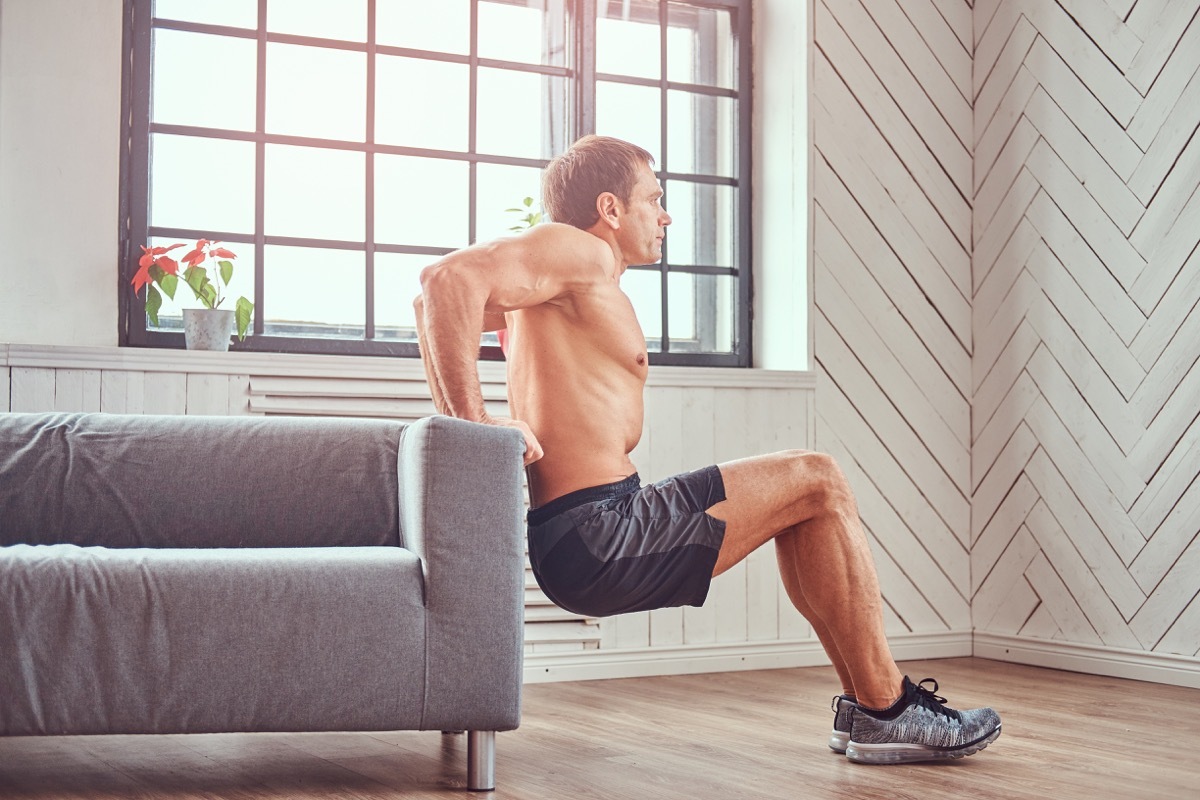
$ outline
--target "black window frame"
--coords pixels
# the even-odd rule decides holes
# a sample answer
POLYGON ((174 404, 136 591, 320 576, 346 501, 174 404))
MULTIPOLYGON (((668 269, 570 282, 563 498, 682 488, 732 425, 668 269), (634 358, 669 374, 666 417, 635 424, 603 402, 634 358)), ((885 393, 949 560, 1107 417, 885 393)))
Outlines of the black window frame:
MULTIPOLYGON (((736 63, 736 88, 675 82, 667 79, 668 12, 674 0, 659 1, 661 67, 659 79, 600 73, 596 70, 597 0, 566 0, 571 61, 564 66, 534 65, 478 57, 478 1, 470 0, 470 47, 467 55, 459 56, 375 44, 375 0, 367 0, 367 42, 352 42, 265 31, 267 0, 258 0, 257 30, 152 18, 153 0, 124 0, 124 65, 122 81, 122 129, 119 255, 119 339, 122 346, 183 348, 183 332, 148 329, 142 297, 133 295, 130 285, 141 245, 158 236, 181 240, 211 237, 254 249, 256 310, 263 307, 263 256, 266 245, 292 245, 359 250, 365 253, 365 329, 363 338, 326 338, 264 334, 261 316, 256 312, 250 336, 230 347, 240 351, 419 357, 416 342, 375 338, 374 258, 376 251, 428 255, 431 262, 454 248, 379 245, 374 241, 373 160, 375 153, 446 158, 469 164, 469 236, 473 243, 476 232, 476 168, 481 163, 543 168, 548 160, 475 153, 478 69, 492 67, 565 78, 571 102, 566 141, 596 130, 596 84, 598 80, 660 89, 661 161, 655 171, 667 190, 675 182, 732 186, 735 196, 732 267, 670 264, 670 235, 666 238, 662 263, 631 268, 659 272, 662 283, 662 336, 649 354, 651 365, 750 367, 752 359, 751 134, 752 105, 751 0, 680 0, 684 5, 730 12, 736 63), (255 132, 239 132, 157 123, 150 120, 152 40, 153 27, 255 39, 257 50, 257 95, 255 132), (149 226, 151 132, 255 142, 256 154, 255 235, 149 226), (268 235, 264 234, 265 148, 268 143, 326 147, 366 153, 366 225, 363 243, 268 235), (266 50, 269 41, 367 53, 367 142, 358 143, 265 133, 266 50), (467 63, 470 68, 468 153, 373 143, 376 53, 467 63), (668 147, 667 91, 672 90, 736 99, 737 113, 733 144, 736 173, 733 178, 671 171, 668 147), (737 282, 735 351, 724 353, 672 350, 669 336, 668 275, 677 273, 732 276, 737 282)), ((480 360, 502 360, 499 346, 481 346, 480 360)))

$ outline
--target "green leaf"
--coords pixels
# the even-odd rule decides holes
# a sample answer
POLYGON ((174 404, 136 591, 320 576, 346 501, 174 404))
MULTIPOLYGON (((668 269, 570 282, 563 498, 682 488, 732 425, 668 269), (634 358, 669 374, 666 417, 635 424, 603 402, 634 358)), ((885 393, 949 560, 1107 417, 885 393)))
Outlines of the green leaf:
POLYGON ((202 285, 198 299, 208 308, 215 308, 215 304, 217 299, 217 292, 214 286, 206 279, 204 284, 202 285))
POLYGON ((201 299, 203 287, 209 282, 205 269, 193 266, 187 268, 184 274, 184 280, 193 291, 197 299, 201 299))
POLYGON ((528 196, 524 198, 523 203, 526 208, 531 208, 534 201, 532 197, 528 196))
POLYGON ((157 283, 161 283, 161 279, 167 274, 163 269, 156 264, 150 266, 149 270, 149 274, 152 280, 157 283))
POLYGON ((178 284, 178 277, 170 274, 164 273, 162 277, 157 281, 167 296, 173 300, 178 284))
POLYGON ((254 308, 254 304, 249 301, 244 297, 239 297, 236 303, 235 310, 235 317, 239 341, 244 340, 246 332, 248 328, 254 308))
POLYGON ((146 313, 154 327, 158 327, 158 312, 162 304, 162 299, 161 295, 153 285, 148 285, 145 306, 146 313))
POLYGON ((221 279, 226 286, 228 286, 231 280, 233 272, 233 263, 228 260, 222 260, 218 262, 221 279))

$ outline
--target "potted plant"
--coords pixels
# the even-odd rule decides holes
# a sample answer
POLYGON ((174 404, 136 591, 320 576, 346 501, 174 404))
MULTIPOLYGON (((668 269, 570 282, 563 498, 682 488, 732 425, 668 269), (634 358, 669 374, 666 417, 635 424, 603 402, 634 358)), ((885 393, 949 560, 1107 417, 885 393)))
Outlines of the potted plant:
POLYGON ((220 308, 225 299, 233 275, 235 254, 214 240, 201 239, 177 262, 167 254, 185 244, 177 243, 168 246, 142 247, 143 253, 139 260, 139 268, 132 281, 135 295, 146 285, 145 310, 152 324, 158 326, 158 312, 163 302, 160 290, 173 300, 178 287, 180 263, 186 265, 181 278, 204 308, 183 309, 185 340, 188 349, 227 350, 235 322, 239 340, 244 340, 255 306, 244 296, 238 298, 232 310, 220 308))

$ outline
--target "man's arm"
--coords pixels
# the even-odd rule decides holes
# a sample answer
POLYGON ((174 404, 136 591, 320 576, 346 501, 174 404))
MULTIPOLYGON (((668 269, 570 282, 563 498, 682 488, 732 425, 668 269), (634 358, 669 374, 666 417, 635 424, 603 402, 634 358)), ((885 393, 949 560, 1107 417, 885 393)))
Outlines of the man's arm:
POLYGON ((435 407, 440 414, 451 415, 449 408, 445 402, 442 388, 431 358, 426 355, 427 339, 424 323, 424 310, 423 295, 418 295, 414 301, 415 325, 417 333, 419 349, 428 384, 435 407))
POLYGON ((443 414, 488 424, 516 425, 525 432, 527 443, 526 464, 540 456, 540 449, 531 431, 522 423, 492 418, 485 409, 477 371, 479 333, 502 320, 503 313, 552 302, 605 277, 614 257, 608 246, 595 236, 565 225, 544 224, 518 236, 453 252, 421 273, 422 295, 416 302, 420 347, 436 405, 443 414))

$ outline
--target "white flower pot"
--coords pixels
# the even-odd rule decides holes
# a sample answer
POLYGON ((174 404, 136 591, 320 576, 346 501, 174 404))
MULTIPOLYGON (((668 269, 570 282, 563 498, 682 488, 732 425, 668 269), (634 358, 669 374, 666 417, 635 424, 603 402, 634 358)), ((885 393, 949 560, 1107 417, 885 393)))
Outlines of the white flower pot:
POLYGON ((186 348, 193 350, 228 351, 234 325, 234 314, 233 310, 202 308, 204 309, 183 309, 183 318, 186 348))

